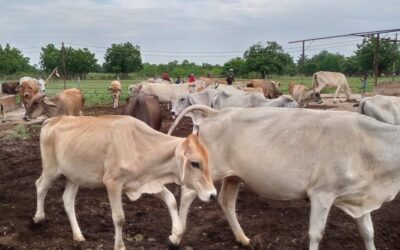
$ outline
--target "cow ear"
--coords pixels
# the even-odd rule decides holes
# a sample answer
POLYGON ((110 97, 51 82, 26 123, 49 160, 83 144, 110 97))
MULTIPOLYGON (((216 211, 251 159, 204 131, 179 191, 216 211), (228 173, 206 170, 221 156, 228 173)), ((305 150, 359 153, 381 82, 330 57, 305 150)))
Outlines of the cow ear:
POLYGON ((57 105, 48 98, 46 96, 43 100, 44 103, 49 106, 58 108, 60 106, 57 105))

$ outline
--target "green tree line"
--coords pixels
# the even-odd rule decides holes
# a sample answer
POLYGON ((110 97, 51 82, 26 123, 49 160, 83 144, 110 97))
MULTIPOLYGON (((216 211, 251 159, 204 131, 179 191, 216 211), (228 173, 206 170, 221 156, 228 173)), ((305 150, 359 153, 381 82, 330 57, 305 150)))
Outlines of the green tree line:
MULTIPOLYGON (((249 47, 241 57, 232 58, 223 65, 213 65, 206 63, 199 65, 184 59, 180 64, 177 60, 164 64, 142 63, 140 47, 129 42, 118 44, 112 44, 105 52, 103 65, 99 65, 95 56, 88 48, 78 49, 65 46, 64 51, 53 44, 49 44, 41 48, 39 67, 35 67, 29 64, 29 58, 25 57, 21 51, 6 44, 3 48, 0 44, 0 75, 6 76, 23 72, 29 74, 50 73, 56 66, 60 73, 69 77, 80 77, 84 79, 89 72, 112 73, 124 79, 130 72, 142 77, 159 76, 165 71, 175 78, 179 76, 185 78, 188 74, 220 76, 225 75, 228 69, 232 68, 238 77, 264 77, 268 75, 294 75, 299 74, 310 75, 319 70, 343 72, 347 75, 355 75, 372 74, 373 70, 374 46, 374 40, 364 39, 357 47, 353 55, 347 57, 338 53, 331 53, 325 50, 311 57, 306 57, 303 63, 301 58, 296 61, 276 42, 257 43, 249 47), (64 71, 63 58, 65 58, 65 73, 64 71)), ((393 65, 396 60, 396 73, 400 72, 400 51, 390 39, 381 39, 379 51, 379 72, 389 74, 393 73, 393 65)))

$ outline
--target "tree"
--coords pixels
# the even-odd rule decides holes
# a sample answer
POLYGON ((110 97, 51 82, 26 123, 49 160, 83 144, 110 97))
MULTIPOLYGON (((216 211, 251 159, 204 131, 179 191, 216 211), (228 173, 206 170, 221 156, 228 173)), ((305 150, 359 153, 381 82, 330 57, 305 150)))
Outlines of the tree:
POLYGON ((61 56, 61 50, 57 49, 54 44, 49 44, 45 47, 41 48, 42 51, 40 55, 40 64, 43 69, 46 73, 50 73, 54 68, 58 67, 60 71, 63 69, 62 65, 61 56))
MULTIPOLYGON (((357 49, 354 53, 361 71, 365 73, 366 72, 373 72, 374 52, 376 39, 364 39, 361 44, 357 45, 357 49)), ((398 59, 400 54, 398 48, 396 52, 394 43, 389 40, 391 39, 381 39, 379 46, 379 61, 378 68, 379 74, 383 72, 392 72, 393 63, 395 59, 395 54, 398 59)))
POLYGON ((0 46, 0 74, 8 75, 17 73, 18 72, 30 72, 35 71, 34 67, 30 65, 29 64, 29 58, 23 56, 22 52, 16 48, 12 48, 8 43, 3 49, 1 45, 0 46))
POLYGON ((81 77, 85 78, 85 75, 91 71, 95 70, 96 68, 97 63, 97 59, 95 59, 95 54, 91 53, 87 48, 81 49, 74 49, 70 47, 66 50, 66 68, 68 72, 74 75, 78 75, 81 77))
POLYGON ((117 74, 121 73, 123 77, 130 73, 139 71, 143 68, 140 50, 140 46, 134 46, 129 42, 122 44, 114 44, 109 48, 107 50, 105 56, 105 70, 108 72, 112 72, 117 74))
POLYGON ((247 74, 247 72, 246 63, 244 59, 240 57, 238 57, 230 60, 223 65, 223 71, 226 73, 231 68, 234 70, 234 74, 237 76, 243 77, 243 75, 247 74))
POLYGON ((263 44, 259 43, 252 46, 244 53, 244 58, 245 58, 248 71, 253 71, 261 74, 262 78, 267 74, 275 73, 276 74, 282 74, 286 65, 290 64, 294 64, 292 58, 289 54, 285 53, 280 45, 275 42, 268 42, 265 46, 263 44))

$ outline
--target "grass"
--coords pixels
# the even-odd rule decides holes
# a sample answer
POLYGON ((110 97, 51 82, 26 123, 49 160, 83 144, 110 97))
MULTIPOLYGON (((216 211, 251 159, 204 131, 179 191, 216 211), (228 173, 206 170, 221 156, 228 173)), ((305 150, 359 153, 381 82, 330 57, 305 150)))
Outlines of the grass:
POLYGON ((25 139, 29 139, 30 135, 27 126, 26 126, 23 124, 19 124, 15 126, 14 131, 8 136, 12 138, 25 139))
MULTIPOLYGON (((111 81, 109 80, 82 80, 79 82, 72 80, 66 81, 66 88, 81 88, 85 97, 85 106, 107 105, 111 105, 112 101, 109 91, 107 90, 111 81)), ((292 81, 308 86, 311 90, 312 84, 312 76, 308 77, 296 76, 292 77, 288 76, 273 76, 271 79, 282 82, 280 88, 284 93, 288 93, 288 83, 292 81)), ((51 81, 47 84, 46 89, 47 95, 52 96, 60 92, 64 89, 64 84, 62 80, 60 81, 51 81)), ((361 81, 359 77, 347 77, 348 81, 353 93, 361 93, 361 81)), ((121 97, 121 101, 124 103, 128 95, 127 93, 129 85, 138 83, 142 80, 121 80, 123 89, 121 97)), ((374 79, 369 77, 366 92, 373 92, 374 79)), ((378 83, 387 82, 391 82, 391 77, 384 78, 378 78, 378 83)), ((322 91, 322 93, 332 93, 336 90, 331 88, 327 88, 322 91)), ((248 79, 237 79, 240 81, 245 81, 248 79)), ((399 79, 395 79, 395 81, 399 81, 399 79)))

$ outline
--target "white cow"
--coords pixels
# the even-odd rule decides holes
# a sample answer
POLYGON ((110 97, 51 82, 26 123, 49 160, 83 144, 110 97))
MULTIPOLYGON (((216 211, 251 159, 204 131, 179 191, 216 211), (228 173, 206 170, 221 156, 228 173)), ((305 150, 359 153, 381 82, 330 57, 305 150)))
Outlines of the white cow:
POLYGON ((298 103, 290 96, 286 95, 281 96, 275 99, 266 99, 263 94, 258 92, 248 93, 239 90, 234 87, 229 86, 220 90, 218 89, 207 89, 197 93, 187 93, 181 94, 170 112, 174 116, 179 115, 184 109, 192 105, 200 104, 209 106, 215 109, 222 109, 228 107, 242 107, 246 108, 261 107, 286 107, 295 108, 299 107, 298 103))
POLYGON ((115 249, 125 249, 122 237, 122 227, 124 219, 121 197, 124 192, 132 201, 136 200, 144 193, 154 194, 165 202, 170 212, 173 223, 171 242, 175 244, 183 232, 178 216, 175 198, 163 185, 169 183, 183 184, 189 186, 197 191, 201 200, 207 201, 217 195, 209 171, 207 150, 199 142, 197 136, 190 136, 186 138, 173 137, 154 130, 141 121, 129 116, 78 117, 68 116, 49 118, 43 124, 40 136, 40 144, 43 167, 42 174, 36 182, 37 192, 37 210, 34 218, 35 224, 44 219, 44 200, 48 190, 56 179, 62 174, 67 178, 66 187, 63 197, 65 209, 71 224, 74 240, 80 241, 84 240, 76 219, 74 205, 78 186, 93 187, 106 186, 110 203, 115 230, 115 249))
POLYGON ((345 75, 341 73, 335 72, 320 71, 313 74, 313 88, 316 92, 320 93, 323 88, 328 87, 336 87, 336 89, 333 102, 336 103, 336 98, 339 93, 339 101, 342 103, 340 93, 345 91, 346 99, 350 101, 351 95, 351 90, 348 83, 345 75))
POLYGON ((363 98, 360 102, 359 109, 359 113, 369 116, 377 120, 390 124, 396 125, 400 125, 400 97, 391 96, 375 95, 377 96, 363 98))
MULTIPOLYGON (((201 105, 195 105, 184 110, 179 116, 168 133, 174 129, 183 116, 191 116, 201 142, 209 149, 209 164, 213 166, 212 175, 214 180, 224 179, 218 200, 237 240, 245 245, 249 245, 249 240, 244 233, 236 217, 235 204, 239 188, 241 182, 263 197, 279 200, 295 200, 309 198, 311 207, 309 232, 310 242, 309 249, 318 249, 331 206, 335 206, 355 218, 367 249, 375 249, 373 238, 374 233, 370 213, 379 208, 383 203, 394 199, 400 188, 400 126, 388 125, 353 112, 337 111, 325 111, 304 109, 262 108, 245 109, 239 108, 230 108, 217 111, 201 105)), ((180 216, 182 223, 186 226, 186 218, 189 206, 195 197, 195 192, 185 187, 181 198, 180 216)))

